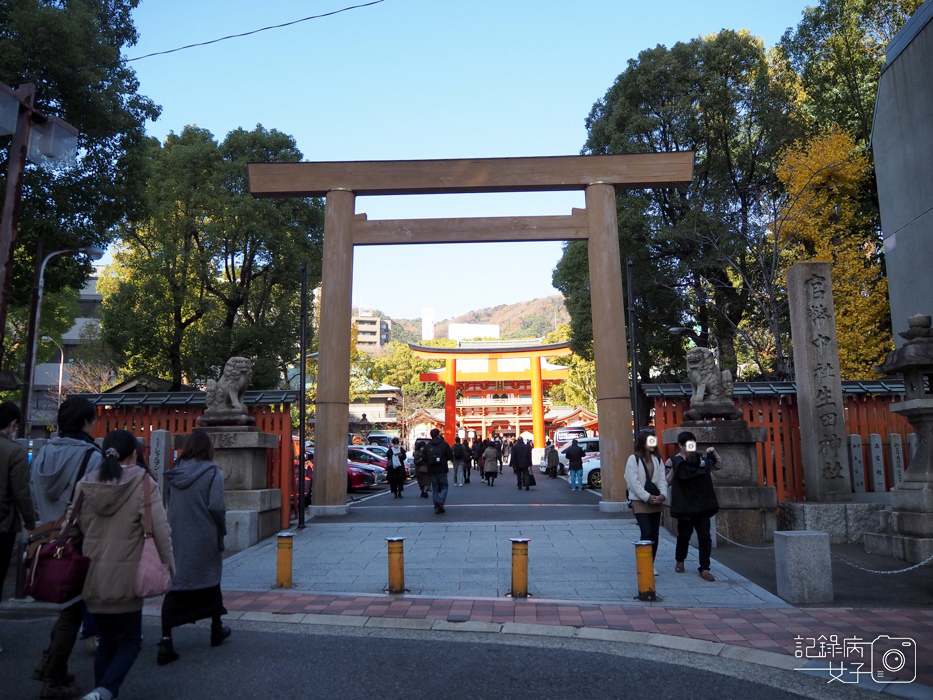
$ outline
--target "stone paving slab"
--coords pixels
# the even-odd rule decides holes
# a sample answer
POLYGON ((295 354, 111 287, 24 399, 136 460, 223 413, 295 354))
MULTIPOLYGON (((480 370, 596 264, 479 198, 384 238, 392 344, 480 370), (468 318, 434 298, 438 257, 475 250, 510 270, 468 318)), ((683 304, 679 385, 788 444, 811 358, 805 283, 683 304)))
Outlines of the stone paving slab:
MULTIPOLYGON (((632 520, 605 521, 535 521, 488 523, 394 523, 383 525, 312 522, 302 531, 296 531, 293 541, 293 589, 299 591, 342 594, 382 594, 388 581, 386 537, 404 537, 405 585, 410 595, 503 597, 511 591, 511 537, 529 537, 528 584, 532 597, 641 605, 632 599, 638 593, 633 542, 638 539, 638 527, 632 520)), ((699 580, 695 551, 687 558, 687 574, 673 573, 674 539, 663 531, 658 554, 659 575, 655 587, 666 606, 782 607, 788 604, 726 567, 714 562, 715 584, 699 580)), ((274 589, 277 551, 274 538, 232 556, 224 562, 223 587, 228 590, 267 590, 274 589)))

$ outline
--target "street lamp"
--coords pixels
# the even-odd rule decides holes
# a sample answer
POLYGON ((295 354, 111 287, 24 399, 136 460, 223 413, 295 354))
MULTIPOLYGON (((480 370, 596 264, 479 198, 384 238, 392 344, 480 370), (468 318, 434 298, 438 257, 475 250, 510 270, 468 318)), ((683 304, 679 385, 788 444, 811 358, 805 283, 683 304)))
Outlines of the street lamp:
POLYGON ((62 346, 50 336, 44 336, 40 339, 44 342, 52 342, 60 351, 60 355, 58 385, 58 392, 57 407, 61 408, 62 398, 63 370, 64 364, 64 350, 62 346))
POLYGON ((31 83, 23 85, 16 90, 0 82, 0 136, 12 135, 8 161, 8 173, 0 222, 0 348, 4 343, 11 274, 13 248, 16 242, 19 211, 22 196, 23 176, 27 159, 43 168, 60 168, 74 161, 76 156, 78 132, 74 127, 55 117, 46 116, 34 108, 35 86, 31 83))
POLYGON ((41 311, 41 304, 44 287, 44 272, 47 264, 52 257, 67 253, 80 253, 92 260, 97 260, 104 256, 104 251, 96 247, 84 247, 76 249, 63 249, 50 253, 43 258, 38 270, 31 303, 29 324, 28 326, 26 363, 24 369, 24 388, 21 399, 21 411, 23 418, 20 428, 20 437, 29 437, 31 428, 31 396, 34 384, 35 362, 37 347, 37 336, 41 311))

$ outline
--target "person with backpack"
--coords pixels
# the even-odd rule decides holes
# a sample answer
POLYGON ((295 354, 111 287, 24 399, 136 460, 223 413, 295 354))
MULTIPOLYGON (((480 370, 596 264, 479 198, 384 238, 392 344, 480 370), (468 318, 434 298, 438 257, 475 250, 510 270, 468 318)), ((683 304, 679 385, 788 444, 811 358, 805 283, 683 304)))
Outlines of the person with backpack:
POLYGON ((472 456, 476 468, 480 473, 481 480, 485 479, 483 471, 482 457, 486 446, 484 440, 482 440, 478 437, 475 437, 472 445, 472 456))
POLYGON ((415 468, 416 478, 420 491, 420 497, 424 498, 428 498, 428 490, 430 487, 430 476, 428 470, 428 466, 424 458, 425 441, 420 439, 415 441, 415 446, 413 454, 413 461, 415 468))
MULTIPOLYGON (((93 440, 92 433, 97 420, 97 410, 87 399, 79 396, 72 396, 64 400, 59 409, 57 418, 59 435, 46 444, 33 458, 30 485, 38 523, 43 524, 62 519, 73 497, 76 484, 84 477, 98 470, 102 461, 102 454, 93 440)), ((44 651, 32 677, 43 682, 40 698, 68 698, 77 696, 81 692, 74 675, 68 672, 68 663, 85 614, 85 603, 80 600, 61 609, 51 632, 49 645, 44 651)))
POLYGON ((530 446, 526 445, 522 437, 519 436, 510 451, 510 465, 516 475, 518 489, 520 490, 524 487, 526 491, 530 489, 529 469, 532 467, 532 455, 530 446))
POLYGON ((679 453, 667 461, 670 468, 667 478, 671 486, 671 515, 677 519, 677 537, 675 555, 675 572, 684 573, 691 535, 696 531, 698 544, 699 564, 699 577, 712 583, 715 579, 710 571, 711 537, 711 519, 718 511, 718 503, 710 471, 721 469, 718 465, 719 457, 714 448, 710 446, 702 457, 696 450, 696 437, 692 432, 684 431, 678 435, 679 453))
POLYGON ((628 497, 637 523, 640 529, 640 540, 652 542, 652 561, 656 558, 658 546, 661 516, 663 505, 668 496, 668 487, 658 449, 658 442, 653 430, 647 429, 639 432, 636 439, 634 453, 628 458, 624 474, 628 490, 628 497))
POLYGON ((451 449, 454 469, 454 480, 455 486, 461 487, 465 484, 464 477, 464 470, 465 450, 460 438, 456 436, 455 442, 451 449))
POLYGON ((427 466, 432 491, 435 514, 441 514, 445 512, 445 505, 448 489, 448 464, 453 458, 451 447, 441 438, 439 429, 435 428, 430 431, 431 440, 425 444, 423 458, 427 466))

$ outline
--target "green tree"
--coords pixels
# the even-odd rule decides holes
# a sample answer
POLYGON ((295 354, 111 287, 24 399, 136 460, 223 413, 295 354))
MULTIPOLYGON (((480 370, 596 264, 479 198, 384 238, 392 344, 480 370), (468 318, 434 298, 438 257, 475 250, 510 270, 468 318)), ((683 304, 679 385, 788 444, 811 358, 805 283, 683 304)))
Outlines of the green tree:
POLYGON ((246 161, 296 161, 302 158, 291 137, 258 126, 252 133, 237 129, 219 146, 209 131, 189 126, 180 135, 170 134, 164 144, 152 143, 146 215, 126 224, 109 281, 104 284, 103 334, 108 343, 123 355, 126 370, 168 376, 177 384, 219 376, 227 357, 245 355, 254 361, 253 384, 262 387, 280 386, 296 360, 300 301, 293 291, 300 287, 300 264, 308 261, 309 289, 319 284, 323 212, 319 201, 308 199, 258 200, 250 196, 246 179, 246 161))
MULTIPOLYGON (((26 165, 17 241, 13 254, 10 292, 11 308, 27 306, 40 239, 44 251, 91 246, 106 247, 114 238, 116 225, 137 206, 144 181, 144 124, 157 117, 159 109, 148 99, 137 94, 138 83, 134 72, 121 56, 122 49, 136 44, 137 34, 130 15, 139 0, 70 0, 66 2, 46 2, 42 0, 13 0, 0 4, 0 80, 13 86, 29 82, 36 84, 36 107, 47 114, 60 117, 79 130, 78 159, 75 168, 52 172, 26 165)), ((82 288, 92 270, 89 264, 76 262, 74 256, 59 256, 50 263, 45 276, 47 293, 82 288)), ((0 187, 5 187, 10 139, 0 139, 0 187)), ((4 366, 11 360, 5 351, 4 366)))
MULTIPOLYGON (((619 195, 620 248, 623 258, 632 257, 635 263, 638 324, 641 344, 640 365, 646 371, 657 358, 680 359, 683 351, 671 353, 673 339, 665 338, 667 326, 696 326, 703 341, 716 337, 724 366, 735 369, 737 332, 748 308, 749 294, 760 274, 754 250, 768 234, 767 197, 774 182, 773 163, 778 150, 800 129, 792 108, 795 96, 779 81, 772 79, 774 67, 761 41, 746 32, 725 31, 668 48, 661 46, 639 53, 586 119, 589 135, 583 153, 603 154, 692 150, 696 152, 695 178, 687 190, 663 189, 619 195)), ((564 292, 572 318, 583 306, 589 283, 580 277, 584 255, 576 250, 564 266, 573 245, 569 245, 555 275, 555 285, 564 292)), ((574 343, 584 348, 592 336, 586 322, 574 320, 574 343)), ((674 369, 661 363, 660 370, 674 369)))

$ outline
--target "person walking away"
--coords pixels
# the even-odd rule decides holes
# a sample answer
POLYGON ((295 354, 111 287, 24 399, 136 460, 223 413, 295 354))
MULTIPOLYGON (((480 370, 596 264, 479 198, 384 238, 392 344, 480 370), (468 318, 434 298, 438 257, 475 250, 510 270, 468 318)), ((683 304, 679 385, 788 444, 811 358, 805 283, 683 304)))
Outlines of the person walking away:
POLYGON ((568 462, 569 478, 571 490, 583 490, 582 480, 583 468, 582 461, 585 454, 582 448, 578 446, 578 439, 573 439, 570 447, 567 448, 564 453, 565 458, 568 462))
POLYGON ((497 458, 498 453, 492 440, 488 442, 482 456, 483 464, 483 473, 487 483, 490 486, 494 486, 495 479, 499 472, 497 458))
POLYGON ((406 457, 406 451, 401 447, 399 437, 393 437, 387 457, 388 479, 394 498, 402 498, 406 477, 405 463, 406 457))
POLYGON ((462 487, 464 483, 464 467, 465 451, 460 438, 456 436, 455 442, 451 449, 453 459, 454 475, 454 482, 457 487, 462 487))
POLYGON ((684 431, 678 435, 679 453, 667 461, 671 468, 669 475, 671 490, 671 514, 678 522, 675 558, 675 572, 685 573, 684 563, 686 559, 692 534, 696 531, 698 544, 699 564, 699 576, 706 581, 716 581, 710 571, 711 539, 711 519, 718 511, 718 503, 710 472, 718 469, 719 456, 711 446, 702 457, 696 450, 696 438, 692 432, 684 431))
MULTIPOLYGON (((31 467, 30 488, 39 524, 54 522, 63 518, 79 480, 97 470, 101 464, 102 456, 91 435, 97 420, 96 408, 86 399, 75 395, 64 400, 58 410, 57 421, 59 435, 44 446, 33 458, 31 467)), ((77 638, 85 612, 85 603, 80 600, 62 608, 51 630, 49 646, 44 650, 32 677, 44 683, 39 696, 44 699, 77 697, 81 692, 75 678, 68 670, 68 662, 77 638)))
POLYGON ((518 489, 521 490, 524 485, 525 490, 530 490, 528 474, 528 470, 531 466, 531 450, 525 443, 522 437, 519 436, 511 449, 510 465, 513 469, 516 475, 518 489))
POLYGON ((435 428, 430 431, 431 439, 424 447, 424 459, 427 465, 430 478, 435 514, 441 514, 445 512, 445 505, 448 489, 448 464, 453 458, 451 448, 440 435, 440 431, 435 428))
POLYGON ((480 475, 481 479, 484 479, 484 473, 482 461, 483 454, 486 447, 485 442, 477 437, 475 437, 472 446, 472 455, 476 468, 480 475))
POLYGON ((547 469, 548 477, 556 479, 557 477, 557 473, 559 465, 559 455, 556 449, 549 439, 545 448, 545 462, 547 469))
POLYGON ((503 461, 511 463, 511 452, 513 445, 512 439, 506 438, 502 444, 502 451, 503 461))
POLYGON ((413 461, 415 466, 416 478, 420 491, 420 495, 423 499, 428 497, 428 490, 430 487, 430 476, 428 470, 428 466, 424 458, 424 448, 426 444, 424 440, 417 440, 413 454, 413 461))
MULTIPOLYGON (((641 541, 652 541, 652 558, 654 563, 658 547, 661 516, 663 505, 668 496, 668 486, 664 473, 664 467, 658 451, 658 441, 652 430, 641 430, 637 436, 633 455, 628 458, 624 474, 628 490, 628 496, 636 521, 639 525, 641 541)), ((659 574, 655 568, 654 574, 659 574)))
POLYGON ((503 461, 502 455, 503 453, 503 448, 501 439, 497 437, 494 441, 494 447, 496 448, 497 454, 498 473, 502 475, 503 461))
POLYGON ((94 664, 95 688, 82 700, 111 700, 118 697, 120 688, 140 651, 143 599, 136 596, 134 586, 136 568, 142 554, 144 535, 144 513, 147 481, 154 542, 161 558, 173 575, 175 571, 170 529, 158 487, 145 470, 137 465, 137 442, 133 434, 125 430, 113 430, 103 441, 104 456, 99 469, 85 476, 76 486, 74 507, 79 504, 77 518, 72 535, 83 537, 82 552, 91 560, 82 595, 100 630, 100 642, 94 664))
POLYGON ((220 646, 231 634, 230 628, 222 624, 222 616, 226 614, 220 586, 222 574, 222 555, 226 530, 223 473, 213 461, 214 449, 211 438, 204 430, 194 429, 187 439, 184 450, 165 475, 169 525, 173 534, 173 545, 177 570, 171 589, 164 599, 161 612, 162 635, 158 646, 157 663, 162 666, 180 658, 173 645, 172 632, 174 627, 194 623, 202 619, 211 619, 210 646, 220 646))
POLYGON ((0 404, 0 599, 2 599, 3 585, 10 565, 15 541, 23 523, 28 533, 36 528, 36 512, 30 492, 29 481, 30 470, 26 450, 12 439, 22 418, 20 409, 15 403, 7 401, 0 404))
POLYGON ((462 445, 464 452, 464 483, 469 484, 472 470, 472 451, 467 438, 464 438, 462 445))

